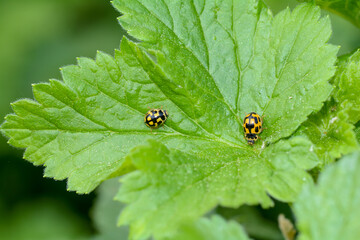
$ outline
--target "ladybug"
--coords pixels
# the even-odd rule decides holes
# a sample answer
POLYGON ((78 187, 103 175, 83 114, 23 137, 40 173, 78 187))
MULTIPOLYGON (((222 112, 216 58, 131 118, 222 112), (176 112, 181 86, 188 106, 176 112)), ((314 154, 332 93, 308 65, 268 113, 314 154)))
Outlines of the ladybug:
POLYGON ((144 121, 145 124, 152 129, 155 129, 163 125, 169 116, 167 111, 166 110, 158 109, 151 109, 145 114, 144 121))
POLYGON ((253 145, 258 139, 259 138, 258 135, 259 134, 261 133, 263 129, 262 124, 262 119, 259 114, 255 113, 256 112, 252 112, 248 114, 247 114, 244 119, 243 126, 245 137, 249 145, 253 145))

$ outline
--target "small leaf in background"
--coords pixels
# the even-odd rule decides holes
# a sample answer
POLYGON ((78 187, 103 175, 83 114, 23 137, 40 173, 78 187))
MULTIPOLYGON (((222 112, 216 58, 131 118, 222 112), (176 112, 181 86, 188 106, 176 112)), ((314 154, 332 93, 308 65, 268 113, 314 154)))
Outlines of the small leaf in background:
POLYGON ((122 212, 120 219, 120 224, 130 224, 130 236, 135 239, 140 239, 148 237, 152 234, 157 238, 171 235, 179 225, 185 222, 194 220, 211 210, 218 204, 229 207, 237 207, 243 204, 255 204, 259 203, 264 207, 272 207, 273 203, 268 194, 283 201, 294 201, 303 184, 313 180, 304 170, 313 168, 317 163, 318 159, 314 153, 310 151, 311 142, 301 137, 296 137, 288 140, 283 140, 266 148, 260 155, 254 154, 246 150, 228 146, 225 144, 200 140, 191 142, 184 151, 176 147, 168 148, 160 142, 151 140, 148 145, 136 147, 127 158, 139 170, 129 174, 122 179, 123 184, 116 198, 128 204, 122 212), (201 148, 202 151, 194 151, 201 148))
POLYGON ((347 57, 342 57, 339 61, 338 68, 333 80, 335 88, 332 94, 332 99, 326 102, 323 107, 318 113, 311 115, 307 121, 303 123, 299 131, 305 133, 314 144, 314 149, 321 161, 321 168, 327 164, 344 155, 360 149, 354 131, 354 124, 360 120, 360 100, 359 96, 360 88, 360 51, 358 51, 347 57))
POLYGON ((352 240, 357 239, 360 235, 360 224, 359 220, 360 212, 360 152, 356 152, 342 158, 339 162, 327 167, 320 175, 317 185, 309 184, 305 187, 294 205, 295 212, 297 219, 297 224, 300 234, 299 240, 311 239, 314 240, 336 240, 340 239, 345 240, 352 240))
POLYGON ((278 221, 279 227, 282 233, 285 240, 293 240, 295 239, 296 231, 293 224, 292 224, 290 220, 286 218, 283 214, 280 214, 278 217, 278 221))
POLYGON ((314 2, 321 7, 329 11, 337 14, 345 18, 350 21, 355 25, 360 28, 360 14, 359 16, 360 8, 360 2, 357 0, 298 0, 301 2, 314 2))
MULTIPOLYGON (((268 240, 284 240, 277 224, 270 220, 265 218, 264 217, 259 210, 257 206, 242 205, 241 207, 236 209, 220 207, 216 208, 216 213, 223 217, 227 220, 232 220, 237 222, 242 225, 245 230, 251 239, 268 240)), ((279 206, 274 205, 277 210, 279 206)))
POLYGON ((205 218, 201 218, 192 224, 188 224, 184 225, 180 228, 175 236, 171 238, 165 238, 164 240, 216 240, 224 239, 229 240, 249 240, 246 234, 241 225, 233 221, 226 221, 218 215, 213 215, 209 219, 205 218))
POLYGON ((93 240, 123 240, 128 239, 128 228, 123 226, 119 227, 117 225, 117 221, 119 213, 124 206, 120 202, 113 200, 120 185, 118 178, 114 178, 103 182, 96 191, 97 193, 97 197, 91 212, 91 214, 97 233, 95 237, 91 238, 93 240))

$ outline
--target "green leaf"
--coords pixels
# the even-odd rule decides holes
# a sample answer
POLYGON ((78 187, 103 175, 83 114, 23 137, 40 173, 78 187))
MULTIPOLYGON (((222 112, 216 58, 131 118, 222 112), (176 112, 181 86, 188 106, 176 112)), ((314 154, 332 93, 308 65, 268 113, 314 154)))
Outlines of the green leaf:
POLYGON ((359 218, 360 212, 360 180, 360 152, 356 152, 342 158, 340 161, 328 167, 320 176, 317 186, 310 184, 305 187, 294 205, 295 212, 297 217, 297 225, 301 234, 299 238, 301 240, 310 239, 315 240, 320 239, 335 240, 339 239, 348 240, 357 239, 360 234, 359 218))
POLYGON ((340 59, 337 71, 333 80, 335 88, 332 94, 332 99, 326 102, 322 109, 318 113, 311 115, 298 131, 302 133, 305 133, 314 144, 314 150, 322 161, 322 167, 345 154, 347 154, 360 149, 354 131, 354 124, 360 120, 360 100, 358 96, 360 89, 360 50, 351 55, 340 59))
POLYGON ((114 200, 114 196, 115 196, 120 184, 118 178, 114 178, 106 181, 101 184, 97 190, 97 197, 91 212, 92 217, 95 227, 98 232, 96 236, 91 239, 96 240, 110 240, 127 239, 128 233, 128 228, 124 227, 117 227, 117 220, 119 212, 123 209, 123 205, 117 201, 114 200))
POLYGON ((249 239, 243 229, 239 224, 234 221, 230 221, 226 222, 224 219, 217 215, 213 215, 210 219, 202 218, 198 220, 192 224, 189 224, 182 226, 174 237, 167 239, 176 240, 219 240, 223 239, 230 240, 249 240, 249 239))
MULTIPOLYGON (((33 90, 36 101, 24 99, 13 103, 15 114, 6 116, 6 121, 1 127, 2 132, 10 138, 9 143, 17 147, 26 148, 24 158, 38 165, 46 165, 45 176, 60 179, 68 178, 68 189, 86 194, 105 180, 132 171, 133 167, 130 162, 124 162, 124 158, 133 147, 143 143, 148 139, 156 139, 170 148, 195 152, 202 151, 201 141, 214 146, 222 155, 222 149, 230 149, 233 162, 241 153, 247 162, 259 154, 261 142, 254 147, 249 147, 243 137, 241 117, 247 112, 254 111, 266 116, 265 125, 268 129, 263 132, 262 137, 267 142, 274 142, 293 133, 311 112, 318 110, 331 91, 331 86, 327 81, 333 74, 337 48, 326 43, 331 33, 329 18, 320 18, 320 10, 310 5, 301 5, 292 12, 285 10, 274 18, 262 3, 253 0, 225 1, 220 4, 214 1, 123 1, 114 1, 115 6, 125 14, 119 19, 130 33, 142 41, 139 46, 123 38, 120 51, 115 51, 115 59, 99 51, 95 61, 85 58, 79 58, 77 66, 67 66, 62 69, 63 81, 52 80, 48 83, 34 85, 33 90), (148 107, 165 107, 171 115, 164 128, 151 132, 142 122, 148 107), (152 56, 143 50, 148 49, 152 56)), ((286 184, 279 180, 279 186, 268 186, 274 193, 286 184)), ((295 191, 288 194, 280 194, 282 199, 293 199, 295 191)), ((263 196, 251 196, 251 202, 263 202, 263 196)), ((253 172, 261 171, 262 166, 254 168, 253 172)), ((264 205, 270 205, 270 201, 265 197, 264 205)), ((212 155, 212 162, 216 162, 217 155, 212 155)), ((239 166, 237 171, 241 172, 243 167, 239 166)), ((264 191, 260 188, 253 191, 264 191)))
MULTIPOLYGON (((291 14, 289 9, 282 12, 274 18, 261 1, 251 0, 227 1, 180 1, 114 0, 113 5, 124 15, 118 18, 123 27, 133 36, 142 41, 141 45, 157 57, 158 63, 173 84, 171 89, 164 87, 163 92, 177 101, 179 106, 190 116, 195 118, 202 127, 211 133, 220 134, 216 130, 222 130, 222 138, 239 141, 237 134, 241 127, 241 120, 235 121, 234 118, 242 118, 245 114, 253 111, 266 116, 265 124, 268 129, 263 134, 267 142, 273 142, 283 137, 289 136, 306 118, 312 112, 320 109, 323 101, 330 95, 331 87, 327 81, 335 72, 334 64, 337 47, 325 44, 329 38, 331 33, 329 18, 320 18, 320 9, 309 5, 300 5, 291 14), (195 90, 199 97, 195 103, 192 99, 195 90), (229 136, 232 132, 236 135, 229 136), (223 116, 227 116, 225 122, 223 116)), ((158 83, 167 86, 169 81, 158 83)))
POLYGON ((333 12, 343 17, 351 22, 358 27, 360 27, 360 17, 359 13, 360 9, 360 2, 357 0, 300 0, 298 1, 305 2, 314 2, 321 7, 331 12, 333 12))
POLYGON ((339 64, 339 68, 338 72, 335 77, 335 84, 337 85, 338 89, 334 96, 335 100, 339 103, 339 110, 345 111, 349 116, 349 123, 354 124, 360 120, 360 100, 359 96, 360 88, 360 50, 358 50, 345 61, 344 60, 339 64))
POLYGON ((260 153, 203 140, 193 141, 180 148, 176 147, 170 149, 158 141, 151 140, 147 146, 141 146, 134 149, 127 159, 132 162, 138 170, 129 174, 122 179, 123 184, 118 194, 117 199, 129 204, 122 212, 119 222, 121 224, 130 224, 130 236, 136 239, 146 238, 153 234, 156 238, 169 235, 182 223, 188 221, 196 219, 219 204, 230 207, 237 207, 243 204, 255 204, 259 203, 265 208, 273 205, 272 201, 268 194, 283 201, 293 201, 304 183, 313 180, 304 170, 313 168, 317 163, 318 159, 311 150, 311 142, 301 137, 296 137, 288 140, 282 140, 266 148, 260 153), (201 147, 202 151, 198 151, 201 147))
POLYGON ((354 131, 354 126, 349 123, 349 117, 346 112, 337 110, 338 104, 333 100, 326 102, 323 108, 318 113, 311 115, 307 121, 303 123, 297 134, 305 134, 312 141, 313 145, 312 149, 317 155, 321 161, 319 168, 321 169, 326 165, 334 161, 344 155, 358 150, 359 148, 354 131))
POLYGON ((149 65, 144 67, 154 67, 154 63, 132 43, 124 39, 121 45, 121 51, 116 52, 115 59, 99 51, 95 61, 85 58, 78 59, 78 66, 66 66, 62 70, 64 82, 53 80, 48 83, 37 84, 33 86, 34 95, 37 102, 25 99, 12 104, 15 113, 7 116, 6 121, 2 126, 2 132, 10 138, 9 143, 17 147, 27 148, 23 157, 37 165, 45 164, 45 176, 61 179, 69 178, 68 183, 68 190, 75 190, 80 193, 86 193, 94 189, 99 183, 108 178, 120 175, 132 168, 126 164, 122 165, 124 161, 124 157, 132 147, 143 142, 148 138, 165 138, 169 136, 186 136, 195 137, 204 131, 183 113, 169 100, 162 93, 145 71, 138 59, 145 58, 149 65), (143 124, 143 117, 149 106, 165 106, 177 113, 171 118, 171 122, 165 130, 158 130, 156 134, 151 134, 150 130, 143 124))
MULTIPOLYGON (((276 223, 265 218, 258 208, 257 206, 252 206, 244 205, 237 209, 219 207, 216 209, 216 213, 222 216, 228 220, 233 220, 241 224, 250 237, 257 239, 275 240, 279 240, 283 239, 282 235, 277 224, 276 223)), ((272 214, 272 216, 276 216, 276 214, 272 214)))

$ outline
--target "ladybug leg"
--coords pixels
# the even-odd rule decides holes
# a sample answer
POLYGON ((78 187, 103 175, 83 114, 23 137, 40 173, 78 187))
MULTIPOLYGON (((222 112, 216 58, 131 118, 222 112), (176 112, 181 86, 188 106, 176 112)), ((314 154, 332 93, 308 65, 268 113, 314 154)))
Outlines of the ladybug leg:
MULTIPOLYGON (((261 118, 261 123, 263 123, 263 119, 267 116, 265 115, 264 114, 261 118)), ((267 129, 267 127, 262 127, 262 131, 267 129)))
POLYGON ((266 116, 267 115, 263 115, 261 118, 261 122, 263 122, 263 120, 266 116))

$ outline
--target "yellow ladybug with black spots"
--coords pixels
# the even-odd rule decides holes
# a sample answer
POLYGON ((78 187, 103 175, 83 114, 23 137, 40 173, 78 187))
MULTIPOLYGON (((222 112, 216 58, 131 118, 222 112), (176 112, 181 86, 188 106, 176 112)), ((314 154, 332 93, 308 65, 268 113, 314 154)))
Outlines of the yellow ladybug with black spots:
POLYGON ((149 127, 152 129, 155 129, 163 125, 169 116, 167 111, 166 110, 158 109, 150 109, 146 114, 144 118, 144 123, 149 127))
POLYGON ((252 112, 248 114, 247 114, 244 119, 243 126, 245 137, 249 145, 253 145, 258 139, 259 138, 258 135, 262 132, 263 128, 262 123, 263 122, 262 119, 259 114, 255 113, 256 112, 252 112))

